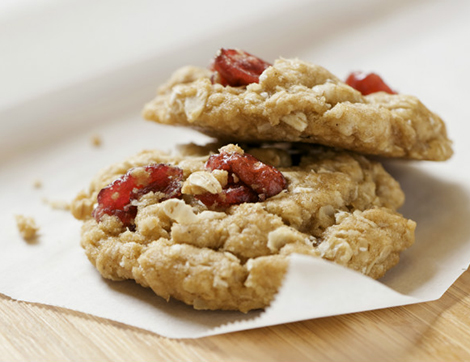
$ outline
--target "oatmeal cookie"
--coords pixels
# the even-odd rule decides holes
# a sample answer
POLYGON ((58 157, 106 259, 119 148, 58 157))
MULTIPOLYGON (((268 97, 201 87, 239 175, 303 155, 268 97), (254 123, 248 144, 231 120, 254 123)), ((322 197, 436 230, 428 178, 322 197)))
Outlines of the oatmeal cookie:
POLYGON ((336 147, 366 154, 426 160, 447 160, 452 154, 451 142, 447 137, 445 124, 440 117, 426 108, 416 97, 402 94, 390 94, 380 91, 365 96, 342 81, 322 67, 296 59, 278 59, 272 66, 262 67, 258 82, 242 85, 235 80, 236 87, 214 82, 214 71, 191 66, 185 67, 175 72, 169 81, 159 89, 157 97, 147 104, 143 111, 144 118, 164 124, 188 126, 206 134, 228 142, 298 142, 315 143, 336 147))
POLYGON ((267 306, 279 288, 288 265, 288 255, 298 253, 323 258, 358 271, 373 278, 379 278, 398 261, 400 252, 413 244, 415 223, 404 218, 395 211, 404 202, 404 196, 398 184, 379 164, 357 154, 311 146, 308 152, 288 146, 247 149, 254 157, 235 145, 224 146, 217 154, 217 147, 188 145, 176 156, 156 151, 144 151, 126 161, 110 166, 98 174, 87 191, 83 191, 73 202, 71 208, 75 217, 84 221, 81 243, 89 259, 104 277, 114 280, 132 279, 166 299, 174 298, 200 309, 221 309, 246 311, 267 306), (245 202, 243 196, 251 193, 255 197, 245 202), (108 203, 120 208, 119 212, 108 208, 108 203), (151 182, 158 182, 158 190, 151 187, 151 182), (272 188, 271 178, 278 186, 272 188), (118 204, 123 197, 127 200, 118 204))

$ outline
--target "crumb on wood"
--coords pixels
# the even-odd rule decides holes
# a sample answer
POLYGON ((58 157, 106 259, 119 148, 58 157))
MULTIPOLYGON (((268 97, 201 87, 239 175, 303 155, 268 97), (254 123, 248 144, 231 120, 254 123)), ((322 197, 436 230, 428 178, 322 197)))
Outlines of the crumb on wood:
POLYGON ((60 210, 69 211, 70 209, 70 203, 62 200, 50 200, 46 198, 43 198, 42 201, 53 209, 56 210, 60 210))
POLYGON ((15 215, 18 230, 22 237, 26 240, 30 240, 34 239, 37 235, 39 229, 36 224, 34 219, 32 217, 28 217, 21 215, 15 215))
POLYGON ((95 134, 90 137, 91 144, 95 147, 100 147, 102 144, 102 139, 100 135, 96 134, 95 134))

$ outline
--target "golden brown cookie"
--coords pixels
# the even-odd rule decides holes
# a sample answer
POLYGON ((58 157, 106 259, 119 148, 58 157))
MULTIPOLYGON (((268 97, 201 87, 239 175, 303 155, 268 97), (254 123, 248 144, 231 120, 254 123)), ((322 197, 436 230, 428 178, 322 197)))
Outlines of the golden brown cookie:
POLYGON ((312 146, 307 152, 294 146, 248 149, 249 155, 236 145, 225 146, 218 152, 216 147, 188 145, 177 156, 155 151, 144 151, 120 163, 110 166, 97 175, 87 191, 80 193, 70 206, 74 216, 84 221, 81 243, 89 259, 104 277, 114 280, 132 279, 166 299, 175 298, 200 309, 222 309, 246 311, 268 306, 280 286, 288 265, 288 254, 297 253, 324 258, 377 279, 398 262, 400 252, 413 244, 415 223, 404 218, 395 211, 405 200, 398 183, 379 164, 360 155, 312 146), (246 197, 248 202, 238 203, 246 197))
POLYGON ((214 83, 214 72, 207 69, 189 66, 176 71, 168 82, 160 88, 155 99, 148 103, 143 110, 144 118, 164 124, 191 127, 206 134, 228 142, 293 142, 316 143, 368 154, 390 157, 400 157, 424 160, 446 160, 452 155, 451 142, 447 137, 445 124, 440 117, 426 108, 416 97, 402 94, 390 94, 381 91, 364 96, 322 67, 296 59, 278 59, 273 65, 266 68, 259 77, 259 83, 235 86, 214 83))

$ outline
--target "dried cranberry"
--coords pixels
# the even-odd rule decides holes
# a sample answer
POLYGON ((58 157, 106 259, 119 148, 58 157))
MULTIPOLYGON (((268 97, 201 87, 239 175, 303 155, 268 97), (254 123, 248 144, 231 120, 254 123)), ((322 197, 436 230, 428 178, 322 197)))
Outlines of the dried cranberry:
POLYGON ((275 168, 263 163, 250 154, 243 154, 235 152, 231 153, 222 151, 220 154, 212 155, 206 163, 205 168, 209 170, 224 170, 229 173, 228 182, 221 193, 213 195, 208 193, 196 196, 201 201, 207 206, 218 206, 225 207, 246 202, 250 202, 263 201, 268 198, 276 195, 287 187, 287 182, 281 172, 275 168))
POLYGON ((348 77, 346 81, 348 85, 362 93, 363 95, 367 95, 373 93, 381 91, 391 94, 396 94, 383 80, 380 76, 374 73, 352 72, 348 77))
POLYGON ((194 196, 199 200, 207 206, 210 207, 227 207, 231 205, 239 204, 244 203, 252 203, 258 201, 258 197, 256 193, 251 189, 247 186, 239 183, 238 184, 232 183, 224 188, 221 193, 216 194, 206 193, 194 196))
POLYGON ((133 169, 104 188, 99 193, 97 199, 98 205, 93 212, 93 216, 98 223, 102 218, 104 214, 117 216, 126 227, 132 226, 137 212, 137 207, 131 204, 133 200, 137 200, 142 196, 150 192, 160 192, 165 195, 161 200, 165 200, 171 198, 177 198, 181 197, 181 187, 183 175, 183 171, 179 168, 163 164, 146 166, 142 168, 145 173, 143 177, 136 177, 136 169, 133 169))
POLYGON ((259 83, 259 77, 270 64, 244 51, 236 49, 228 49, 222 48, 219 51, 210 67, 210 68, 216 72, 212 78, 212 83, 219 83, 225 86, 227 85, 234 86, 244 86, 253 83, 259 83))

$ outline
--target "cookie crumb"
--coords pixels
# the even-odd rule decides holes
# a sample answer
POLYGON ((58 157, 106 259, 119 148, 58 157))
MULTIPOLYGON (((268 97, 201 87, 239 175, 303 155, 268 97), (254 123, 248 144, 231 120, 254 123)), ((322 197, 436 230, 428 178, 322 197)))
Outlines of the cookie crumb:
POLYGON ((18 230, 25 241, 26 240, 30 240, 34 239, 37 235, 39 229, 36 225, 35 221, 32 217, 28 217, 21 215, 15 215, 18 230))
POLYGON ((81 190, 77 196, 70 206, 70 211, 74 217, 80 220, 84 220, 88 217, 90 217, 93 210, 95 201, 90 198, 87 192, 81 190))
POLYGON ((42 201, 53 209, 56 210, 60 210, 69 211, 70 209, 70 203, 67 202, 62 200, 50 200, 46 198, 43 198, 42 201))
POLYGON ((33 186, 36 189, 42 188, 43 185, 41 180, 37 179, 35 181, 34 179, 33 186))
POLYGON ((102 144, 102 139, 100 135, 96 134, 95 134, 90 137, 91 144, 95 147, 100 147, 102 144))

